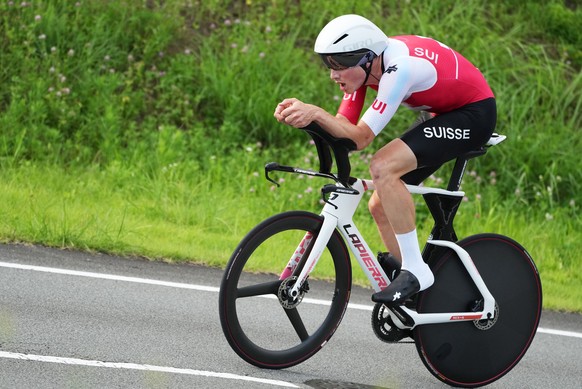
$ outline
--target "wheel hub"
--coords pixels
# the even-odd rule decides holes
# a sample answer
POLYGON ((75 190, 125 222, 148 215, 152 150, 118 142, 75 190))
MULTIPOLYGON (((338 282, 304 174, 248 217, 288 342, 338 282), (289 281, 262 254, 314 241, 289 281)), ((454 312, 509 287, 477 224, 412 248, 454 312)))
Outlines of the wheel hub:
MULTIPOLYGON (((474 320, 473 322, 476 328, 480 330, 488 330, 494 326, 498 319, 499 315, 499 307, 496 301, 494 311, 494 317, 491 319, 486 319, 474 320)), ((474 310, 475 312, 484 310, 483 309, 484 304, 482 299, 476 303, 474 310)))
POLYGON ((301 303, 306 292, 309 290, 308 281, 305 282, 303 286, 299 290, 299 294, 295 299, 291 295, 291 290, 296 283, 297 277, 293 276, 285 279, 281 283, 278 289, 278 298, 283 308, 288 309, 292 309, 296 307, 301 303))

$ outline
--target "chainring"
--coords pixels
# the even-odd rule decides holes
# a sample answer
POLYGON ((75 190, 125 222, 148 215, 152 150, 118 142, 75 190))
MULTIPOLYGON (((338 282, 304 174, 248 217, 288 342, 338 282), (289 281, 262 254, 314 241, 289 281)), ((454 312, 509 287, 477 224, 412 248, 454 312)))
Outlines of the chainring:
POLYGON ((393 322, 388 312, 388 308, 383 303, 376 303, 372 312, 371 322, 373 330, 377 337, 384 342, 391 343, 399 342, 401 340, 407 337, 412 337, 412 330, 404 330, 397 327, 393 322))

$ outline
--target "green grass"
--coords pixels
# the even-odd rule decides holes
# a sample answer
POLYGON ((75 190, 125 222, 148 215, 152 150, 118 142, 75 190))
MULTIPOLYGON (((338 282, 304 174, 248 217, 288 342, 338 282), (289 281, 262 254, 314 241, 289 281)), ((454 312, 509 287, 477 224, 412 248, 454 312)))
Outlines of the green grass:
MULTIPOLYGON (((59 247, 143 256, 153 259, 169 261, 192 261, 222 268, 242 237, 255 225, 267 217, 286 210, 301 209, 318 212, 321 207, 319 201, 319 187, 325 181, 284 175, 281 188, 275 189, 264 178, 260 170, 265 156, 245 151, 238 160, 219 162, 214 158, 207 171, 195 174, 196 180, 190 179, 189 167, 171 166, 149 175, 134 169, 119 166, 105 170, 68 169, 31 165, 0 172, 0 204, 11 204, 0 208, 0 235, 5 242, 24 241, 59 247)), ((462 237, 481 232, 494 232, 510 236, 526 247, 538 265, 544 286, 544 306, 548 308, 582 312, 581 265, 578 254, 582 252, 582 244, 578 237, 582 224, 575 208, 552 215, 539 212, 516 211, 513 204, 498 198, 493 191, 476 196, 477 177, 467 176, 467 193, 475 193, 463 203, 456 221, 457 234, 462 237)), ((355 220, 373 250, 383 250, 376 229, 363 203, 355 220)), ((432 226, 431 219, 418 198, 419 237, 426 238, 432 226)), ((361 285, 369 285, 354 259, 354 283, 361 285)), ((280 272, 282 264, 265 260, 262 270, 280 272)), ((324 278, 330 275, 323 269, 320 274, 324 278)))
MULTIPOLYGON (((460 237, 483 231, 509 234, 527 247, 539 266, 544 286, 544 307, 582 312, 580 279, 582 259, 580 210, 582 182, 578 151, 582 146, 582 55, 582 7, 566 1, 476 1, 433 0, 404 2, 367 0, 291 2, 282 0, 224 1, 61 1, 51 0, 40 2, 0 2, 0 221, 0 241, 22 241, 61 247, 101 251, 173 261, 193 261, 223 267, 237 243, 256 223, 277 212, 294 208, 319 212, 319 181, 287 177, 281 188, 274 190, 263 177, 262 166, 270 160, 307 167, 317 166, 305 134, 276 123, 271 114, 281 98, 296 97, 334 112, 342 98, 312 49, 314 39, 325 22, 340 14, 356 12, 368 17, 391 34, 419 34, 431 36, 460 51, 484 72, 498 100, 498 130, 510 138, 485 157, 472 162, 464 186, 468 195, 456 222, 460 237)), ((406 129, 415 116, 402 108, 369 149, 352 157, 355 175, 367 176, 367 162, 374 151, 406 129)), ((356 221, 374 250, 382 249, 374 226, 364 206, 356 221)), ((419 236, 427 236, 430 229, 427 211, 418 207, 419 236)), ((266 270, 279 271, 280 263, 264 264, 266 270)), ((356 282, 366 284, 360 271, 355 273, 356 282)))

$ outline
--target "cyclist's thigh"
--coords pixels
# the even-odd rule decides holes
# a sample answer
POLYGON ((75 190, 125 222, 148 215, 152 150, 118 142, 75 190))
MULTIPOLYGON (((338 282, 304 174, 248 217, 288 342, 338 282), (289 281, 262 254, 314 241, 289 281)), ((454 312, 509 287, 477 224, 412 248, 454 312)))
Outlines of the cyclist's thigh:
POLYGON ((475 103, 469 104, 456 110, 436 116, 420 124, 404 133, 401 138, 412 150, 417 158, 419 167, 438 166, 466 152, 477 149, 486 143, 495 128, 496 118, 495 99, 487 99, 475 103))
POLYGON ((418 185, 424 181, 425 179, 429 177, 443 165, 436 165, 434 166, 427 166, 416 169, 402 176, 401 180, 407 184, 412 185, 418 185))
MULTIPOLYGON (((402 181, 410 185, 418 185, 421 183, 439 169, 442 165, 438 165, 421 167, 414 170, 406 174, 401 177, 402 181)), ((432 118, 431 114, 425 111, 421 111, 415 121, 410 125, 406 131, 409 131, 419 126, 423 123, 432 118)))

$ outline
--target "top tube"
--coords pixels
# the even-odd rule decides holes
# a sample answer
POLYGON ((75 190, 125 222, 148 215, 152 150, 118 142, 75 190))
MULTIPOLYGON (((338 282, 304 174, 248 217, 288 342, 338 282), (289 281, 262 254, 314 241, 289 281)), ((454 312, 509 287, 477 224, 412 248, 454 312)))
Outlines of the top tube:
MULTIPOLYGON (((437 194, 450 196, 457 197, 463 197, 466 193, 463 191, 454 191, 438 188, 417 185, 413 185, 405 184, 406 189, 412 194, 417 194, 421 195, 430 194, 437 194)), ((368 179, 361 179, 363 186, 365 191, 374 190, 376 189, 374 184, 372 180, 368 179)))

